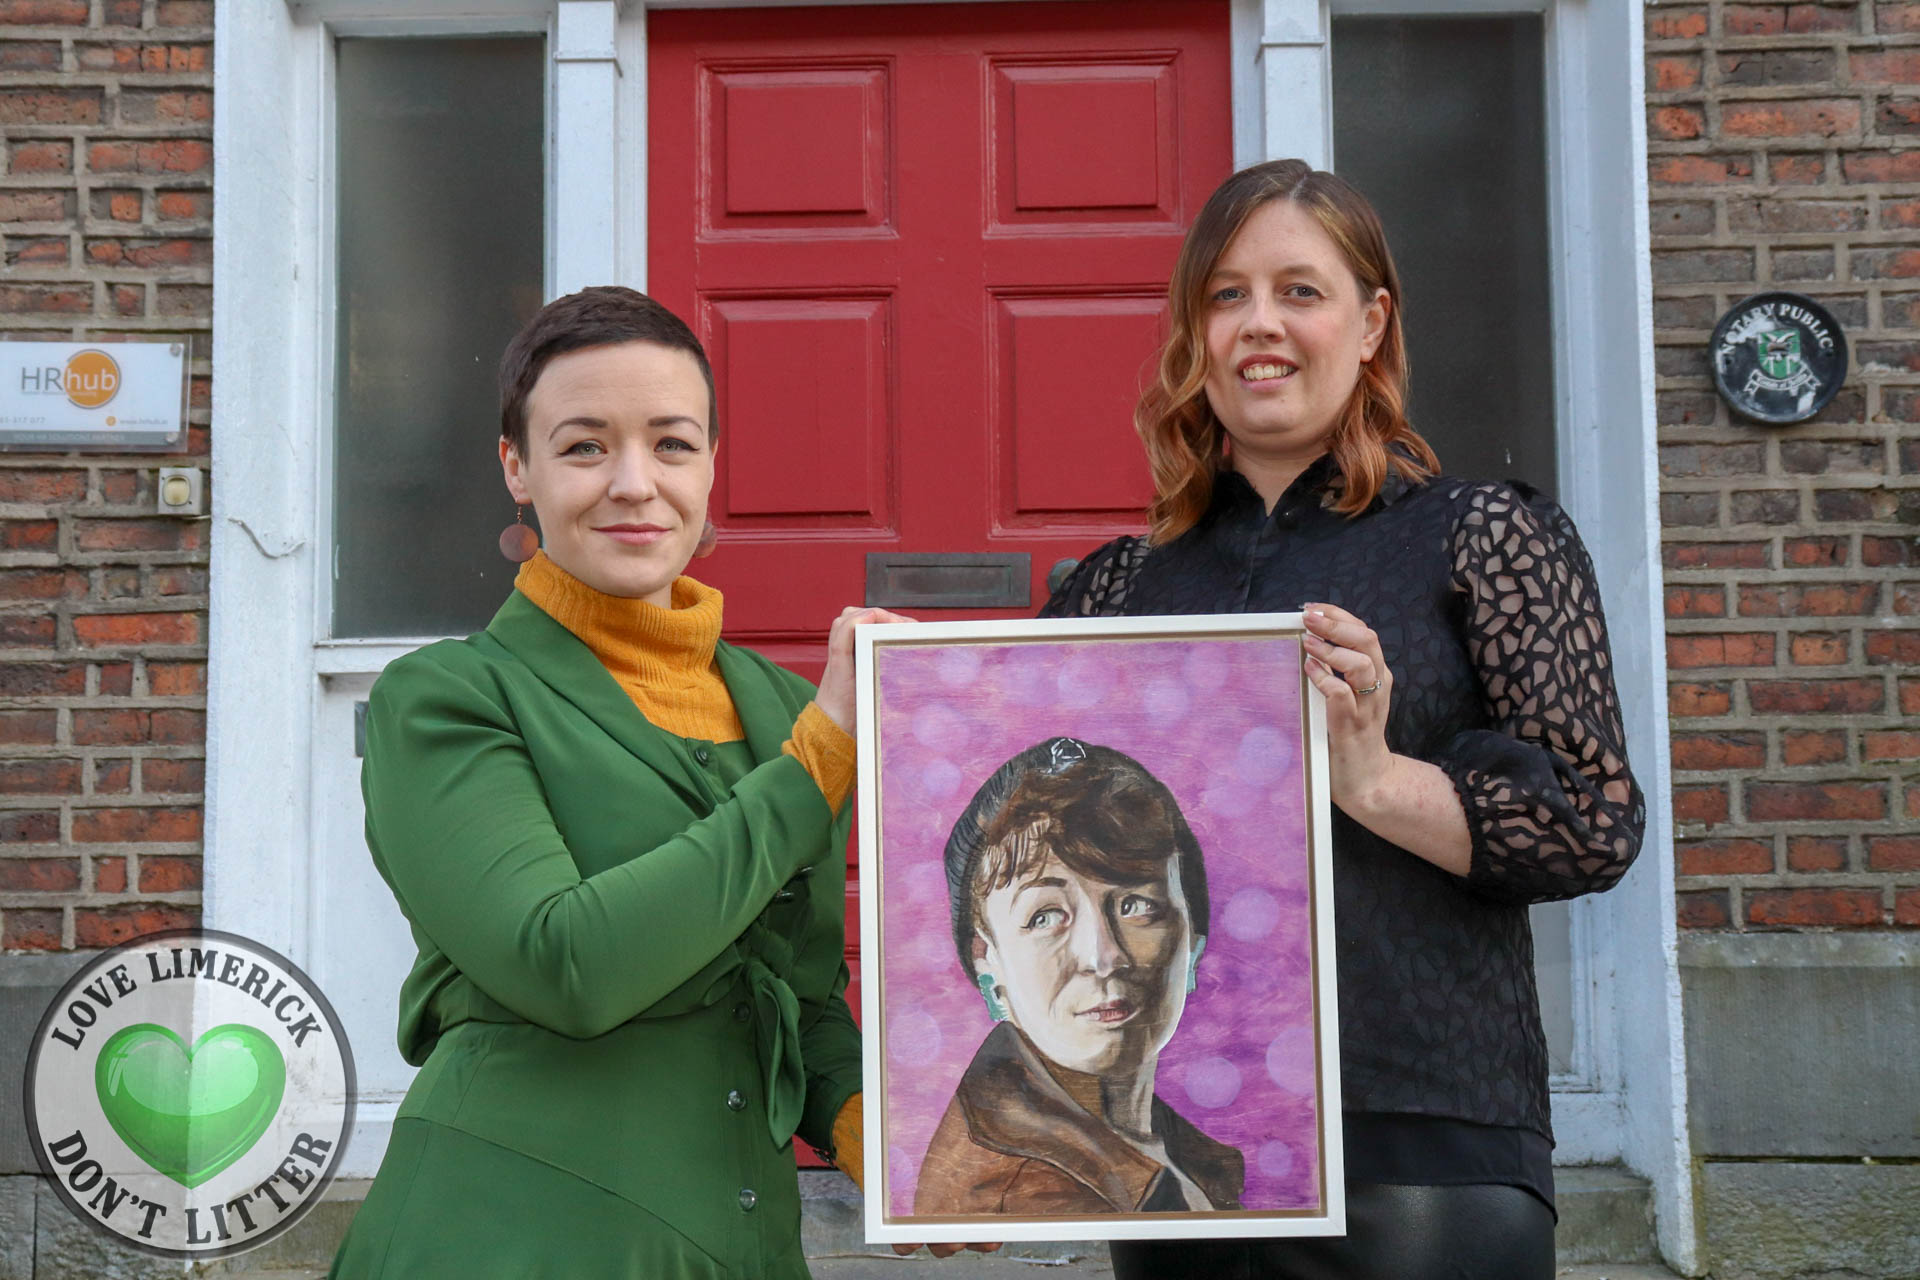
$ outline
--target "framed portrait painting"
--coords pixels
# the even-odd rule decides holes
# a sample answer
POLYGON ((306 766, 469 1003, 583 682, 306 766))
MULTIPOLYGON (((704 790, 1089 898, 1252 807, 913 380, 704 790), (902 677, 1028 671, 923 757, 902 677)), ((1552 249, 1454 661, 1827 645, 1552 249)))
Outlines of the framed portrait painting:
POLYGON ((867 1238, 888 1243, 1339 1234, 1344 1214, 1324 705, 1302 672, 1300 614, 870 625, 859 630, 860 890, 865 1045, 867 1238))

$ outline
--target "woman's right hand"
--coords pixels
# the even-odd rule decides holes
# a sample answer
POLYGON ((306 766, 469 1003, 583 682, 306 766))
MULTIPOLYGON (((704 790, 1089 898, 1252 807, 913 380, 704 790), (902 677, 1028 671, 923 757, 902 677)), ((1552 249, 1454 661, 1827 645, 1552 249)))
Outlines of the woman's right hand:
POLYGON ((894 623, 915 621, 910 618, 882 609, 850 606, 844 609, 832 624, 829 635, 827 664, 815 700, 823 712, 843 731, 851 735, 855 732, 856 693, 855 689, 854 634, 857 627, 869 623, 894 623))

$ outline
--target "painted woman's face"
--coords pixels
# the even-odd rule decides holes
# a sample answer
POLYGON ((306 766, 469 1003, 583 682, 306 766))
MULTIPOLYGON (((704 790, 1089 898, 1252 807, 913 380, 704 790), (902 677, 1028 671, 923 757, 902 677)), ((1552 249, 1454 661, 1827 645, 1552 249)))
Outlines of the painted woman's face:
POLYGON ((1124 886, 1079 874, 1051 854, 1016 880, 987 894, 979 912, 985 953, 979 964, 1004 990, 1012 1021, 1050 1061, 1073 1071, 1102 1076, 1130 1073, 1151 1060, 1171 1037, 1184 1008, 1191 965, 1191 922, 1175 858, 1170 855, 1160 878, 1124 886))

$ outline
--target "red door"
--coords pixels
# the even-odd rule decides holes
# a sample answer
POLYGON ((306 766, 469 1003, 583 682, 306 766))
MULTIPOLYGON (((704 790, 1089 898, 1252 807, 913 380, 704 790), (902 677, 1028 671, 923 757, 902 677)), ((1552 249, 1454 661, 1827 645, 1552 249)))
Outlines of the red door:
POLYGON ((1140 530, 1150 486, 1130 412, 1159 340, 1165 288, 1184 228, 1231 164, 1227 0, 1013 3, 652 11, 649 15, 649 290, 696 327, 714 362, 723 431, 712 508, 722 545, 696 572, 726 593, 728 634, 817 679, 826 625, 843 604, 968 600, 993 604, 960 609, 905 603, 920 618, 1028 615, 1045 597, 1048 568, 1120 532, 1140 530))

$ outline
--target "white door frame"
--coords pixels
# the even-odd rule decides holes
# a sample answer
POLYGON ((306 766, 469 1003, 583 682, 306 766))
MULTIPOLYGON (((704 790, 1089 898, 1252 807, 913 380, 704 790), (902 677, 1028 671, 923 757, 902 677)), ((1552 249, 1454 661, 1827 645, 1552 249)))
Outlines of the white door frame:
MULTIPOLYGON (((215 200, 214 422, 205 916, 208 924, 254 936, 307 965, 321 869, 314 859, 314 736, 327 680, 365 680, 420 640, 330 641, 330 521, 332 338, 331 37, 546 30, 550 51, 548 296, 608 280, 644 288, 646 257, 646 9, 800 4, 802 0, 293 0, 224 8, 216 36, 215 200)), ((1640 863, 1615 891, 1576 906, 1576 949, 1592 999, 1591 1050, 1575 1081, 1555 1082, 1561 1163, 1621 1160, 1654 1182, 1661 1252, 1682 1271, 1697 1269, 1675 929, 1655 443, 1640 9, 1608 0, 1332 0, 1231 0, 1235 163, 1294 154, 1324 167, 1331 155, 1330 14, 1537 11, 1546 14, 1561 495, 1586 533, 1609 607, 1616 670, 1638 773, 1649 798, 1649 828, 1640 863)), ((383 1145, 392 1104, 371 1107, 366 1139, 383 1145)))

